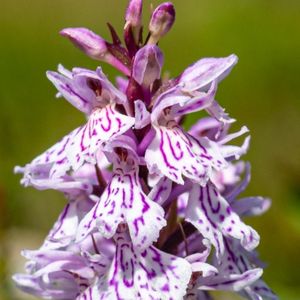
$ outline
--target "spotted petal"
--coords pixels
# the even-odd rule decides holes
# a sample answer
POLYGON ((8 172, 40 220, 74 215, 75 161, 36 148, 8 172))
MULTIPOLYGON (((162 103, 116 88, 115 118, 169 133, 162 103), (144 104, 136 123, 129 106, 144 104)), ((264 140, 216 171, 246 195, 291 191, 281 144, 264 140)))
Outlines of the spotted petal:
POLYGON ((240 240, 241 245, 248 250, 254 249, 259 244, 259 237, 256 231, 242 222, 239 217, 232 209, 224 198, 219 193, 212 183, 208 183, 206 187, 203 187, 195 185, 194 186, 190 193, 186 214, 186 220, 191 223, 200 231, 203 236, 209 240, 216 249, 217 257, 220 258, 224 252, 224 243, 223 236, 229 236, 240 240))
POLYGON ((47 72, 47 77, 55 86, 58 90, 60 96, 62 96, 76 108, 88 115, 92 113, 93 109, 104 106, 109 103, 116 103, 123 104, 126 110, 128 105, 125 94, 117 89, 108 79, 103 73, 101 68, 97 68, 96 71, 80 68, 74 68, 71 72, 65 69, 61 66, 59 66, 59 73, 50 71, 47 72))
POLYGON ((166 177, 162 177, 159 181, 153 188, 148 195, 150 199, 151 199, 155 202, 160 204, 161 205, 167 200, 171 192, 172 188, 172 181, 171 181, 166 177))
POLYGON ((184 183, 182 176, 183 175, 205 186, 213 167, 219 169, 226 166, 226 162, 221 155, 217 145, 206 138, 201 138, 197 139, 184 132, 176 123, 175 121, 171 121, 165 126, 155 126, 156 134, 153 140, 146 151, 145 155, 145 159, 149 167, 150 173, 154 173, 158 171, 168 177, 175 182, 182 184, 184 183))
POLYGON ((242 296, 250 298, 252 300, 279 300, 278 296, 276 295, 264 281, 260 279, 257 280, 257 281, 250 286, 245 288, 244 291, 240 292, 240 293, 242 296))
POLYGON ((72 138, 72 142, 69 143, 66 149, 68 159, 69 159, 73 169, 77 170, 85 161, 95 163, 96 159, 95 155, 97 151, 103 143, 109 140, 113 137, 117 137, 125 132, 133 126, 135 121, 134 118, 121 114, 117 111, 114 104, 108 105, 101 109, 94 110, 85 126, 78 130, 72 138))
MULTIPOLYGON (((48 179, 55 174, 56 178, 63 176, 70 170, 71 166, 70 162, 66 154, 66 149, 71 142, 73 138, 82 128, 77 128, 70 133, 64 137, 60 141, 40 155, 34 159, 31 163, 27 165, 22 169, 17 167, 15 170, 18 173, 24 173, 24 180, 21 182, 25 185, 30 185, 31 179, 37 180, 48 179)), ((44 185, 40 182, 35 182, 39 185, 44 185)), ((43 189, 43 186, 40 187, 43 189)))
POLYGON ((89 262, 84 258, 76 254, 69 251, 46 250, 40 250, 36 251, 24 251, 23 254, 26 258, 31 260, 31 269, 28 270, 31 274, 17 274, 13 277, 19 288, 36 296, 49 299, 75 299, 77 295, 93 281, 95 274, 94 270, 89 266, 89 262))
MULTIPOLYGON (((49 173, 51 169, 51 165, 46 165, 40 164, 35 165, 32 163, 22 167, 16 167, 15 170, 16 173, 22 173, 24 176, 20 182, 25 186, 32 186, 39 190, 54 189, 63 192, 69 198, 75 198, 83 193, 87 195, 91 193, 93 189, 93 185, 97 184, 95 166, 90 164, 86 164, 76 172, 74 172, 71 174, 67 174, 59 178, 51 178, 49 173)), ((105 159, 104 154, 99 151, 97 157, 97 163, 99 167, 105 169, 108 165, 105 159)), ((108 176, 107 171, 103 173, 106 177, 108 176)))
POLYGON ((56 72, 48 71, 47 74, 48 79, 51 81, 58 90, 61 96, 62 96, 75 107, 79 110, 87 114, 91 113, 93 107, 93 103, 96 99, 96 95, 92 89, 88 85, 88 79, 92 79, 97 80, 97 75, 95 72, 89 71, 90 77, 74 76, 74 74, 70 72, 69 75, 70 77, 65 76, 65 74, 61 74, 56 72))
POLYGON ((93 297, 81 298, 79 299, 101 299, 122 300, 131 299, 144 300, 159 299, 178 300, 182 299, 186 292, 187 285, 191 276, 191 266, 186 260, 164 253, 152 246, 142 252, 139 251, 134 247, 125 233, 118 233, 115 237, 117 245, 116 253, 108 273, 95 286, 86 292, 86 296, 90 293, 98 298, 93 297))
POLYGON ((44 243, 42 247, 44 249, 56 249, 68 246, 71 242, 75 240, 78 227, 80 221, 85 214, 91 210, 95 203, 91 200, 85 195, 80 195, 76 199, 70 200, 61 213, 58 219, 55 223, 53 227, 46 238, 44 243))
MULTIPOLYGON (((96 156, 102 144, 112 138, 120 135, 133 126, 135 119, 119 113, 115 108, 115 104, 112 104, 95 110, 91 115, 86 125, 83 126, 76 129, 66 136, 59 142, 33 160, 30 164, 26 166, 24 172, 30 173, 32 176, 44 179, 51 178, 58 178, 64 176, 71 168, 76 171, 82 166, 84 162, 96 163, 96 156)), ((23 171, 18 169, 15 171, 23 171)))
POLYGON ((245 272, 241 274, 236 274, 230 275, 225 278, 217 276, 211 277, 201 277, 198 282, 198 288, 202 290, 219 290, 240 291, 250 285, 256 281, 261 277, 262 273, 262 269, 256 268, 245 272))
POLYGON ((115 233, 118 225, 122 222, 127 223, 134 246, 144 249, 153 243, 158 237, 160 229, 167 224, 164 218, 164 211, 161 206, 157 204, 144 194, 138 180, 137 173, 131 174, 115 174, 110 183, 93 209, 85 216, 80 225, 78 232, 78 239, 82 239, 91 231, 99 230, 106 238, 112 237, 115 233))
MULTIPOLYGON (((249 273, 253 275, 257 272, 258 276, 263 271, 255 266, 256 255, 253 260, 254 255, 243 249, 236 240, 226 238, 225 243, 225 251, 220 263, 217 267, 219 271, 218 275, 209 279, 211 279, 209 284, 212 289, 221 289, 238 290, 242 296, 255 300, 270 299, 274 300, 278 298, 273 292, 259 277, 254 282, 251 278, 249 281, 249 273), (236 286, 236 281, 229 282, 233 278, 237 278, 241 279, 244 278, 245 286, 236 286), (246 273, 248 276, 244 277, 246 273)), ((200 281, 205 282, 200 279, 200 281)))

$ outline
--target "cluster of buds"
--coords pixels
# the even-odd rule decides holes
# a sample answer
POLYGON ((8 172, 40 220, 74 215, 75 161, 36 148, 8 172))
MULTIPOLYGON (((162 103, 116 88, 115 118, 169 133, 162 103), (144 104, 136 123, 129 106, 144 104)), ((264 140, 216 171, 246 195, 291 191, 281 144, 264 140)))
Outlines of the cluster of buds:
POLYGON ((85 28, 70 28, 62 30, 61 34, 69 39, 90 57, 110 64, 123 74, 113 85, 103 73, 99 66, 96 71, 74 67, 71 72, 60 65, 57 72, 47 72, 48 77, 58 90, 58 96, 63 97, 86 116, 87 122, 64 137, 56 144, 23 167, 16 167, 16 173, 23 173, 22 184, 41 190, 52 189, 63 192, 68 202, 41 247, 36 251, 23 250, 23 255, 29 260, 26 266, 26 274, 16 274, 13 279, 22 290, 44 299, 110 300, 211 299, 210 290, 223 290, 235 292, 249 299, 278 299, 261 279, 263 266, 254 250, 259 244, 259 234, 241 220, 245 216, 261 215, 270 205, 269 199, 258 197, 239 198, 239 194, 245 189, 250 179, 250 165, 238 159, 247 152, 249 144, 248 130, 244 125, 238 132, 228 133, 233 120, 215 99, 218 84, 230 71, 237 61, 235 54, 222 58, 208 58, 202 59, 190 66, 176 78, 165 79, 161 76, 164 57, 157 43, 171 28, 175 19, 175 11, 172 3, 163 3, 154 10, 149 25, 149 34, 143 39, 142 12, 142 0, 131 0, 126 11, 123 43, 113 27, 109 24, 112 42, 107 41, 85 28), (186 132, 182 126, 184 116, 197 111, 205 111, 208 116, 199 120, 186 132), (241 146, 227 144, 234 139, 246 135, 241 146))

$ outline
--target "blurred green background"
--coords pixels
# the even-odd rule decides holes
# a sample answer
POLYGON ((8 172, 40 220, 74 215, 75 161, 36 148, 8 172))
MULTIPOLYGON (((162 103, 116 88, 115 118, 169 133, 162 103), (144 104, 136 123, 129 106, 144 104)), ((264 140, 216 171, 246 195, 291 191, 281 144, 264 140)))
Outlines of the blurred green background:
MULTIPOLYGON (((188 65, 201 57, 214 56, 225 56, 235 52, 241 59, 231 74, 219 87, 217 99, 238 122, 236 127, 246 124, 251 129, 252 141, 250 151, 246 158, 252 162, 252 181, 245 195, 263 195, 273 198, 273 207, 265 216, 247 221, 259 231, 261 238, 259 249, 262 259, 268 263, 264 278, 283 300, 300 300, 300 149, 300 95, 299 91, 300 53, 300 0, 213 0, 209 1, 191 0, 173 0, 177 10, 177 21, 172 31, 160 44, 166 56, 166 69, 175 76, 188 65)), ((19 0, 15 1, 1 0, 0 35, 1 39, 0 56, 0 123, 1 146, 0 154, 0 300, 30 299, 15 290, 10 279, 11 274, 23 268, 23 261, 19 254, 21 248, 37 248, 64 205, 63 196, 53 191, 38 192, 30 188, 26 189, 19 186, 19 177, 12 174, 15 164, 23 165, 54 143, 65 134, 83 122, 83 115, 64 101, 55 99, 55 90, 45 77, 45 70, 56 69, 57 63, 62 63, 67 67, 80 66, 95 69, 97 64, 72 47, 70 43, 57 34, 61 28, 75 26, 84 26, 92 29, 104 37, 109 37, 105 24, 108 20, 121 32, 123 24, 123 15, 127 0, 87 0, 83 1, 65 0, 19 0)), ((145 20, 148 21, 151 2, 155 5, 160 2, 146 0, 144 10, 145 20)), ((116 74, 111 68, 105 65, 104 69, 112 80, 116 74)), ((187 119, 189 124, 197 118, 196 114, 187 119)), ((222 299, 233 299, 232 295, 224 295, 222 299)))

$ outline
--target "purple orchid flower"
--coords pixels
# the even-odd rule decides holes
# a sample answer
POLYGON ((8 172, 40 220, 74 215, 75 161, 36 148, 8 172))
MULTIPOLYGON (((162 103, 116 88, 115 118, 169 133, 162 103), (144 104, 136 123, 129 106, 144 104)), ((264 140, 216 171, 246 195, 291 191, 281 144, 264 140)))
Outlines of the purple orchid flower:
POLYGON ((114 237, 116 244, 116 252, 106 276, 104 276, 91 287, 79 298, 80 300, 87 299, 163 299, 167 294, 167 299, 182 299, 186 292, 187 287, 192 271, 190 263, 184 259, 165 253, 151 246, 143 251, 139 251, 132 243, 130 237, 126 232, 126 229, 123 225, 117 232, 114 237))
POLYGON ((43 175, 52 178, 58 178, 65 175, 71 169, 76 171, 85 161, 95 163, 97 154, 101 150, 101 145, 110 139, 125 132, 134 125, 134 118, 118 112, 115 106, 118 104, 123 106, 125 110, 127 108, 125 95, 116 89, 107 79, 100 69, 95 72, 77 68, 71 73, 60 67, 59 69, 60 73, 52 72, 47 73, 48 77, 58 89, 60 94, 66 98, 69 102, 88 116, 88 122, 83 126, 76 129, 66 136, 58 143, 32 161, 30 164, 25 167, 25 173, 37 174, 35 173, 48 173, 43 175))
POLYGON ((29 259, 26 268, 28 274, 16 274, 13 278, 19 287, 24 291, 32 294, 38 297, 49 299, 76 299, 99 278, 104 275, 110 263, 115 248, 111 241, 104 239, 98 234, 89 236, 80 246, 67 247, 62 249, 41 249, 33 251, 23 251, 23 256, 29 259))
POLYGON ((26 266, 26 274, 16 274, 13 278, 20 289, 43 299, 75 300, 133 300, 137 299, 204 300, 213 299, 210 290, 223 290, 235 292, 248 299, 278 299, 262 279, 263 268, 255 249, 259 243, 259 234, 244 222, 243 217, 262 215, 269 207, 271 200, 261 197, 239 197, 250 181, 250 164, 239 160, 248 150, 250 137, 246 136, 241 146, 231 145, 231 141, 249 132, 246 126, 231 134, 230 127, 234 121, 216 99, 218 83, 226 77, 237 62, 235 55, 219 58, 205 58, 191 65, 176 78, 168 79, 163 75, 164 56, 158 45, 159 40, 169 32, 175 20, 175 9, 171 2, 162 3, 154 10, 148 27, 149 33, 144 40, 142 20, 142 0, 130 0, 126 11, 123 43, 113 26, 108 24, 112 39, 110 43, 86 28, 67 28, 60 32, 91 58, 111 64, 125 76, 116 77, 116 87, 107 78, 99 67, 94 71, 75 67, 70 71, 59 65, 58 72, 47 72, 47 78, 57 87, 59 97, 63 97, 86 116, 87 122, 64 137, 56 144, 23 167, 16 167, 15 172, 23 174, 21 184, 41 190, 53 189, 66 195, 67 203, 41 247, 34 251, 23 250, 23 255, 29 260, 26 266), (208 116, 199 120, 186 132, 182 125, 185 115, 203 110, 208 116))
POLYGON ((138 175, 138 157, 136 157, 133 147, 128 142, 132 140, 128 138, 117 139, 111 142, 107 151, 113 151, 109 155, 114 167, 111 181, 92 210, 87 214, 81 223, 78 232, 79 239, 84 237, 90 232, 96 229, 100 231, 105 237, 110 238, 115 234, 119 224, 124 223, 128 224, 130 235, 134 246, 143 249, 147 248, 158 238, 160 229, 166 225, 164 217, 164 211, 160 205, 150 199, 143 191, 138 175))

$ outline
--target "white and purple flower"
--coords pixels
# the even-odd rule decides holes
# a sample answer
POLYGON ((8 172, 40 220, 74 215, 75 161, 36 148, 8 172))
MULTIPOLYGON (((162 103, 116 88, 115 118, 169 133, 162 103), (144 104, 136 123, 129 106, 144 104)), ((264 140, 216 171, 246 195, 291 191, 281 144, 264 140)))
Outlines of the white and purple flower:
POLYGON ((15 172, 23 174, 21 184, 41 190, 52 189, 64 193, 67 203, 39 250, 22 252, 29 261, 26 266, 26 274, 17 274, 13 277, 18 287, 28 293, 44 299, 71 300, 108 300, 211 299, 210 290, 225 290, 235 292, 249 299, 278 299, 261 278, 263 270, 255 250, 259 243, 259 235, 254 229, 243 222, 242 217, 262 214, 270 207, 270 200, 262 197, 248 197, 239 199, 239 195, 246 187, 250 179, 250 164, 237 160, 248 151, 250 137, 246 136, 241 146, 229 145, 230 141, 249 132, 244 125, 238 132, 229 133, 230 126, 234 121, 216 99, 218 83, 226 77, 237 62, 237 58, 234 54, 223 58, 205 58, 191 65, 176 78, 166 80, 162 74, 164 57, 157 42, 170 31, 175 19, 175 9, 171 2, 162 3, 154 10, 148 27, 149 31, 147 38, 143 40, 142 9, 142 0, 130 0, 125 17, 124 44, 110 23, 111 43, 85 28, 68 28, 61 31, 62 36, 66 37, 91 58, 108 63, 120 71, 124 77, 118 77, 114 86, 103 73, 99 66, 95 71, 79 68, 67 70, 60 65, 57 72, 47 72, 47 76, 58 90, 57 97, 62 97, 85 115, 87 122, 64 137, 56 144, 23 167, 16 167, 15 172), (187 133, 182 126, 184 115, 204 110, 209 115, 199 120, 187 133))

